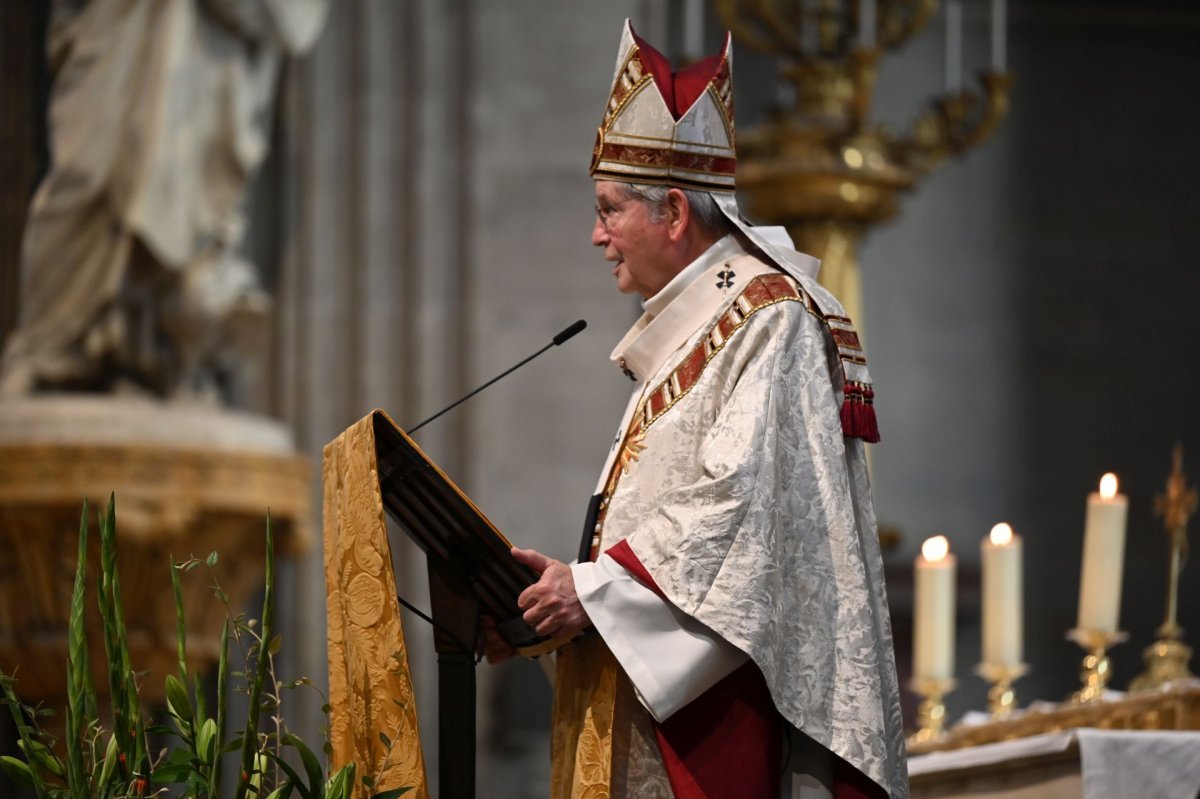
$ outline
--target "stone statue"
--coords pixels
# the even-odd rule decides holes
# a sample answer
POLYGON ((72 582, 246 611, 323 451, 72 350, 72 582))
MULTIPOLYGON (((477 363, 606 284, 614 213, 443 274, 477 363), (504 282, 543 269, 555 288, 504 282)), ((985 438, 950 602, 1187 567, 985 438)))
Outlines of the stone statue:
POLYGON ((234 352, 264 326, 271 305, 252 265, 239 252, 245 226, 246 187, 266 155, 282 57, 309 49, 324 22, 328 0, 54 0, 47 51, 53 78, 49 110, 51 164, 33 199, 22 245, 20 321, 5 345, 0 366, 0 397, 60 390, 115 392, 131 386, 156 396, 220 398, 220 381, 236 368, 234 352))

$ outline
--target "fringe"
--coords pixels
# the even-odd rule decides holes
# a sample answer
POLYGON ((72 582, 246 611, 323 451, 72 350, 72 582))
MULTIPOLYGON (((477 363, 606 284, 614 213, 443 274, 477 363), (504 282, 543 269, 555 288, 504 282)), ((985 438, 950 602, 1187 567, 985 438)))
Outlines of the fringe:
POLYGON ((844 399, 840 415, 844 436, 859 438, 868 443, 876 443, 880 441, 880 437, 877 420, 873 406, 874 392, 868 383, 846 381, 844 389, 844 399))

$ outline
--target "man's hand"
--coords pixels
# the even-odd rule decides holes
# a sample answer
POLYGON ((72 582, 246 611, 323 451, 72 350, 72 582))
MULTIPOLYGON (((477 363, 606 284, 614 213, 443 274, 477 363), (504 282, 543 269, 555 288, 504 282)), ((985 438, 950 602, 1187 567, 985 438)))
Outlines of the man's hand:
POLYGON ((537 583, 528 587, 518 598, 518 605, 524 612, 523 617, 526 623, 540 635, 546 635, 554 638, 571 639, 590 624, 590 619, 578 599, 571 570, 566 564, 549 558, 533 550, 513 547, 512 554, 517 561, 528 566, 541 575, 537 583))
POLYGON ((496 628, 496 622, 491 616, 482 615, 482 641, 481 652, 490 664, 496 664, 509 659, 517 654, 516 650, 503 639, 496 628))

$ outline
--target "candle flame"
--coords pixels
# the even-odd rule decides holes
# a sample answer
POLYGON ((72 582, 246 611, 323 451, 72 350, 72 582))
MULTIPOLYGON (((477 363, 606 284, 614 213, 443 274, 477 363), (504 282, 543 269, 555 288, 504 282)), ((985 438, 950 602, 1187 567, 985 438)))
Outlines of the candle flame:
POLYGON ((941 561, 949 554, 949 543, 947 538, 943 535, 939 535, 928 539, 922 544, 921 551, 922 555, 926 561, 941 561))
POLYGON ((999 523, 993 527, 990 533, 990 541, 995 546, 1003 546, 1007 545, 1012 541, 1014 534, 1012 527, 1006 523, 999 523))
POLYGON ((1099 492, 1103 500, 1111 500, 1116 496, 1118 487, 1118 480, 1115 474, 1110 472, 1106 474, 1101 478, 1099 492))

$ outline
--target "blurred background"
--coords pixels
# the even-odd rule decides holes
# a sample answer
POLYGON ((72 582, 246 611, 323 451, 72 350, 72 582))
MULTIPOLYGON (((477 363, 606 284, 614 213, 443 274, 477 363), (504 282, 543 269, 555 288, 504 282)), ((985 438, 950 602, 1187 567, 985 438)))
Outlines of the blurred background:
MULTIPOLYGON (((569 560, 629 383, 606 357, 641 308, 615 291, 608 266, 588 242, 594 216, 587 169, 624 18, 678 62, 721 46, 726 3, 644 0, 585 3, 382 0, 297 4, 187 0, 127 2, 24 0, 0 8, 0 341, 6 340, 7 397, 0 401, 0 446, 29 433, 32 401, 100 395, 147 402, 234 413, 263 420, 244 440, 296 470, 293 483, 272 485, 294 539, 280 568, 281 677, 326 680, 319 472, 322 446, 375 407, 412 426, 533 351, 578 317, 588 330, 417 434, 418 442, 514 542, 569 560), (165 368, 139 350, 23 381, 13 378, 54 316, 46 292, 85 306, 152 268, 194 263, 215 251, 206 297, 225 341, 238 343, 253 365, 165 368), (71 217, 48 199, 34 240, 30 200, 55 166, 51 138, 66 130, 63 153, 111 143, 83 159, 94 170, 58 175, 60 198, 91 191, 90 212, 71 217), (84 38, 101 55, 132 47, 101 81, 87 79, 84 38), (132 242, 97 244, 112 227, 128 224, 132 242), (252 334, 231 333, 245 316, 258 322, 252 334), (109 267, 86 266, 107 245, 109 267), (201 133, 225 142, 206 150, 201 133)), ((1200 313, 1200 107, 1191 88, 1200 74, 1200 10, 1185 0, 1016 2, 1007 3, 1004 71, 1011 75, 1007 112, 988 133, 923 160, 890 218, 859 219, 852 242, 861 277, 861 314, 883 440, 871 452, 902 683, 911 672, 912 562, 926 536, 946 534, 959 560, 955 691, 946 699, 951 720, 985 705, 986 684, 972 673, 979 660, 979 542, 996 522, 1008 521, 1024 539, 1027 676, 1016 685, 1020 701, 1064 699, 1077 686, 1081 650, 1063 636, 1076 622, 1085 499, 1105 471, 1116 472, 1130 504, 1120 617, 1130 641, 1113 649, 1113 688, 1125 688, 1163 617, 1168 538, 1153 509, 1181 441, 1186 472, 1197 474, 1200 313)), ((924 27, 880 55, 869 124, 902 139, 949 89, 957 35, 962 90, 984 93, 975 73, 995 65, 992 2, 938 3, 924 27), (961 15, 956 35, 946 7, 961 15)), ((480 782, 493 797, 544 797, 548 780, 549 685, 536 662, 479 667, 480 782)), ((780 57, 734 40, 737 132, 745 140, 797 102, 780 57)), ((428 760, 435 758, 436 716, 432 638, 422 621, 404 616, 428 760)), ((427 608, 424 561, 398 531, 391 536, 400 594, 427 608)), ((38 435, 62 444, 96 435, 67 399, 58 414, 37 418, 38 435)), ((1190 645, 1200 642, 1200 579, 1193 564, 1181 573, 1179 617, 1190 645)), ((36 503, 1 487, 10 544, 41 534, 16 518, 36 503)), ((298 695, 288 711, 291 726, 319 734, 320 698, 298 695)), ((44 579, 69 593, 75 525, 44 579)), ((23 600, 22 562, 3 554, 6 613, 23 600)), ((222 561, 252 560, 260 538, 221 538, 222 561)), ((6 656, 32 672, 31 647, 11 645, 6 656)), ((161 560, 125 582, 167 579, 161 560)), ((152 315, 161 295, 151 288, 135 307, 152 315)), ((195 554, 212 550, 198 528, 195 554)))

